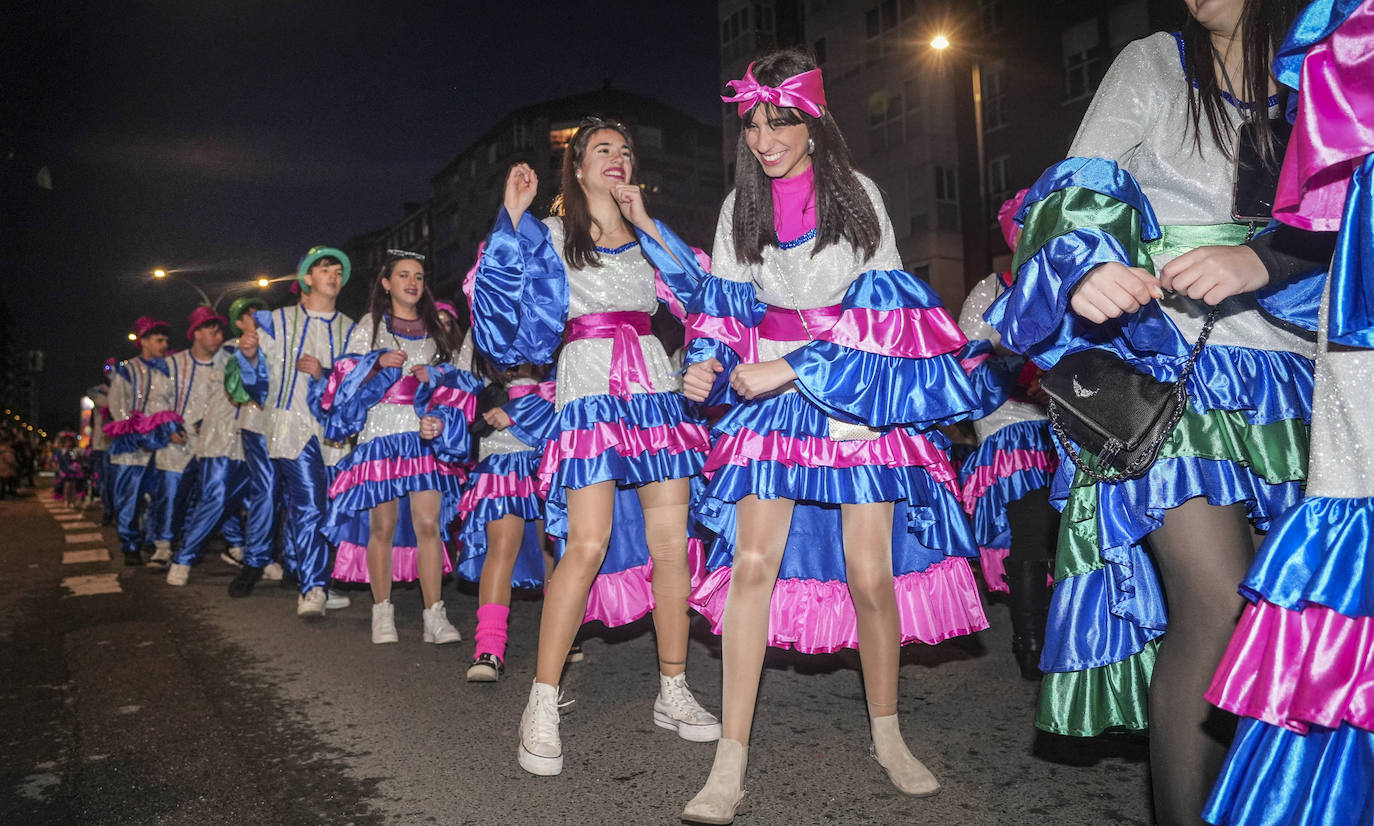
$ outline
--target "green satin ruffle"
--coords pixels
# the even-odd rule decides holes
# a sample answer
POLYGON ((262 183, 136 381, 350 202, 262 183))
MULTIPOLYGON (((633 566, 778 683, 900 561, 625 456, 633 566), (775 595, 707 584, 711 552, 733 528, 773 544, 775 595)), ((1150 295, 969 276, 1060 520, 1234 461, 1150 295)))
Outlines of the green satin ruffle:
POLYGON ((1071 736, 1094 736, 1107 732, 1139 731, 1148 728, 1149 717, 1148 708, 1149 685, 1157 653, 1158 640, 1147 642, 1140 652, 1120 662, 1081 671, 1048 674, 1044 676, 1035 725, 1044 731, 1071 736))

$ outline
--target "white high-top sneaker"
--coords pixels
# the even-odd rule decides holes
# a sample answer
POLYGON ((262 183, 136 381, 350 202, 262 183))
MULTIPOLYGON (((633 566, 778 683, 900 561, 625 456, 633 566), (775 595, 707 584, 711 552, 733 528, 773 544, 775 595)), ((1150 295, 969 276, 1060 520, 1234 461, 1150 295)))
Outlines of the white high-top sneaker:
POLYGON ((394 604, 387 600, 372 605, 371 632, 371 639, 374 644, 396 643, 400 640, 394 623, 394 604))
POLYGON ((179 586, 183 586, 187 584, 190 567, 186 565, 172 564, 167 571, 166 581, 168 585, 179 586))
POLYGON ((448 621, 443 601, 437 601, 422 612, 423 626, 423 634, 422 639, 424 643, 445 644, 460 642, 462 638, 460 632, 448 621))
POLYGON ((685 674, 669 677, 660 674, 660 693, 654 702, 653 721, 659 727, 676 731, 682 739, 695 742, 709 742, 718 740, 721 735, 721 724, 697 702, 685 682, 685 674))
POLYGON ((560 707, 559 701, 561 696, 558 687, 534 682, 520 722, 520 744, 518 752, 519 765, 529 773, 542 776, 554 776, 561 773, 563 766, 563 758, 559 733, 560 707))
POLYGON ((172 555, 171 544, 168 540, 157 540, 154 542, 155 548, 155 552, 150 558, 151 563, 159 565, 166 565, 170 560, 172 555))

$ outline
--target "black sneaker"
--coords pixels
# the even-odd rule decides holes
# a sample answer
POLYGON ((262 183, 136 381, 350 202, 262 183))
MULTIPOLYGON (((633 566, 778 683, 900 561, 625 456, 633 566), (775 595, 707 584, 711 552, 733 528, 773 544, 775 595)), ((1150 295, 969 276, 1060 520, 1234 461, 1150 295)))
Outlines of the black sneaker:
POLYGON ((262 576, 262 568, 244 565, 238 572, 228 587, 229 596, 235 598, 241 598, 250 596, 256 584, 262 576))
POLYGON ((570 648, 565 662, 571 664, 581 662, 586 658, 579 642, 575 642, 570 648))
POLYGON ((490 652, 485 652, 475 657, 466 674, 467 682, 496 682, 504 670, 503 660, 490 652))
POLYGON ((144 566, 144 561, 142 555, 139 551, 124 551, 124 565, 130 567, 140 567, 144 566))

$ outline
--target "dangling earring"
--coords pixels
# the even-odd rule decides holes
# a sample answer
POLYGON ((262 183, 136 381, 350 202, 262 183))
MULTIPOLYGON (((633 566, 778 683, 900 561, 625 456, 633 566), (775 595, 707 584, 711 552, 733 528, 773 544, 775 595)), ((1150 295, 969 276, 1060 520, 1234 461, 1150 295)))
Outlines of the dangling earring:
POLYGON ((814 154, 815 150, 815 146, 814 139, 808 137, 807 148, 807 154, 810 155, 814 154))
POLYGON ((583 176, 582 175, 582 171, 578 170, 575 172, 575 176, 577 180, 581 180, 583 176))

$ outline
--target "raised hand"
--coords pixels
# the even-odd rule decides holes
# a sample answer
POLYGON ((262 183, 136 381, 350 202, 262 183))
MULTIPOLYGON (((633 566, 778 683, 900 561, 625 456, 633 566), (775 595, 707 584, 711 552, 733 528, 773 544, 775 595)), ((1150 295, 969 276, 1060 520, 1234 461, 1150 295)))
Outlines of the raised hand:
POLYGON ((252 327, 242 333, 238 341, 238 349, 249 361, 253 361, 256 357, 259 347, 259 336, 256 327, 252 327))
POLYGON ((507 211, 513 225, 518 226, 521 217, 529 208, 537 194, 538 186, 538 177, 534 170, 526 163, 516 163, 510 169, 507 176, 503 198, 503 205, 507 211))
POLYGON ((637 184, 616 184, 613 188, 613 194, 623 216, 632 225, 646 232, 654 227, 652 220, 648 215, 644 204, 642 191, 637 184))

